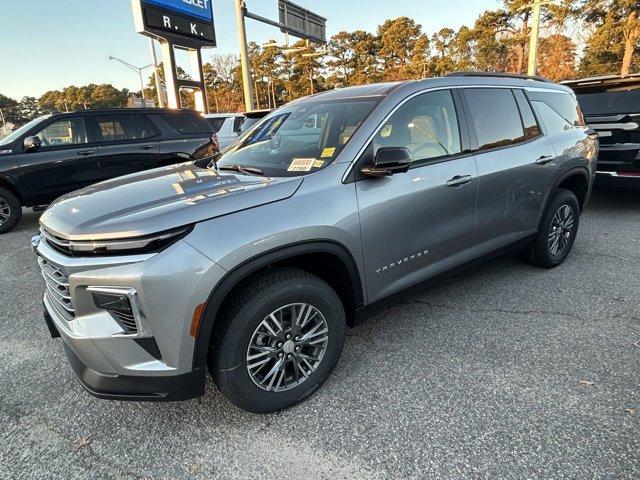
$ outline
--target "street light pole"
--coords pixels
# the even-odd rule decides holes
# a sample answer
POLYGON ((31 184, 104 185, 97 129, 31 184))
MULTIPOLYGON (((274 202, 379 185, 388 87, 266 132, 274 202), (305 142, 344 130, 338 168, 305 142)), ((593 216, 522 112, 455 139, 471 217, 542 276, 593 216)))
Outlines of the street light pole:
POLYGON ((141 89, 142 103, 143 107, 146 107, 146 102, 144 92, 144 82, 142 72, 143 70, 152 66, 154 64, 150 64, 143 67, 138 67, 118 58, 112 56, 108 56, 109 60, 115 60, 121 63, 139 74, 141 89))
POLYGON ((149 38, 150 47, 152 59, 154 70, 154 76, 157 95, 158 106, 163 109, 166 103, 165 98, 165 93, 162 87, 158 70, 159 66, 158 65, 154 42, 153 38, 149 38))
POLYGON ((245 102, 245 107, 246 111, 252 111, 254 107, 253 100, 252 84, 251 73, 249 65, 248 50, 246 33, 244 15, 245 8, 243 0, 235 0, 236 12, 236 21, 239 45, 243 84, 243 90, 245 102))

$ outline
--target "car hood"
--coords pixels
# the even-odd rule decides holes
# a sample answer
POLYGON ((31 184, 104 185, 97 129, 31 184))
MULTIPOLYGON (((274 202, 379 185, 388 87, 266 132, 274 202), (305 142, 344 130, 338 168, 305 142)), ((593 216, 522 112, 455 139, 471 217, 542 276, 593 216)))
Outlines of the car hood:
POLYGON ((53 234, 69 240, 100 240, 141 236, 163 231, 284 199, 292 196, 303 181, 301 177, 275 178, 243 175, 200 168, 191 163, 187 163, 142 172, 99 183, 59 198, 42 214, 40 224, 53 234))

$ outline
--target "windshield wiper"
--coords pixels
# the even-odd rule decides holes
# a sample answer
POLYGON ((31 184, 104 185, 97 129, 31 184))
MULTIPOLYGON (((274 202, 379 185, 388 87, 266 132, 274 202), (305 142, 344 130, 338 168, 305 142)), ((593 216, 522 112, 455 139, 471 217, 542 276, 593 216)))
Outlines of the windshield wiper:
POLYGON ((263 175, 263 171, 258 168, 253 167, 249 167, 238 164, 229 165, 219 166, 217 170, 228 170, 235 171, 246 174, 263 175))

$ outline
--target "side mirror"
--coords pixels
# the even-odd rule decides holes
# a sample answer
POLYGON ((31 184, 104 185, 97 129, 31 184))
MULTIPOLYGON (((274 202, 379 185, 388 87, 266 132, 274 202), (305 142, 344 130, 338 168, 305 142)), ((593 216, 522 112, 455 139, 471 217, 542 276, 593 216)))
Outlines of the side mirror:
POLYGON ((404 173, 409 169, 412 160, 411 155, 408 149, 404 147, 380 147, 374 156, 373 165, 362 167, 361 171, 364 175, 377 177, 388 176, 398 173, 404 173))
POLYGON ((24 139, 23 143, 24 149, 26 153, 30 152, 34 152, 41 148, 41 141, 39 137, 37 136, 29 136, 24 139))

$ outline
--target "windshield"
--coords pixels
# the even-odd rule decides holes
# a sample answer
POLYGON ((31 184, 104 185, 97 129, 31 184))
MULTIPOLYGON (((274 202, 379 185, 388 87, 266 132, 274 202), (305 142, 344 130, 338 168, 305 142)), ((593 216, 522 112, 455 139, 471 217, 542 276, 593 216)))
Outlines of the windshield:
POLYGON ((267 176, 296 176, 314 172, 329 165, 337 156, 349 141, 355 131, 379 102, 379 98, 364 98, 358 99, 304 101, 275 112, 252 130, 248 132, 220 156, 217 162, 218 169, 242 167, 254 169, 267 176))
POLYGON ((585 114, 589 115, 600 114, 605 114, 640 113, 640 89, 634 89, 636 90, 605 91, 590 93, 576 93, 580 106, 585 114))
POLYGON ((8 145, 13 142, 22 135, 29 130, 34 126, 43 120, 49 117, 51 115, 43 115, 31 121, 14 131, 9 135, 0 141, 0 146, 8 145))

